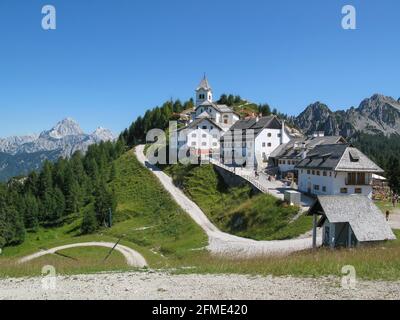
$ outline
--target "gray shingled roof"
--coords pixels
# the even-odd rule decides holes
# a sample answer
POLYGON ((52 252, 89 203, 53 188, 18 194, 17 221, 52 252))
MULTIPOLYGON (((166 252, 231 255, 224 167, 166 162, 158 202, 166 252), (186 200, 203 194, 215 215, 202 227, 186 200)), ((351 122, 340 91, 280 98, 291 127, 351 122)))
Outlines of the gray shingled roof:
POLYGON ((200 119, 201 118, 210 118, 210 115, 205 111, 203 112, 196 117, 196 118, 200 119))
POLYGON ((281 145, 276 149, 272 152, 271 157, 275 158, 296 159, 301 158, 305 148, 306 150, 311 150, 318 145, 329 144, 334 144, 338 143, 342 140, 345 141, 343 137, 339 136, 325 136, 323 137, 315 137, 299 138, 295 138, 285 144, 281 145), (296 142, 298 144, 303 144, 304 148, 296 149, 295 146, 296 142))
POLYGON ((199 85, 197 89, 196 90, 204 89, 206 90, 210 90, 211 88, 211 86, 210 86, 206 77, 207 76, 204 76, 199 85))
POLYGON ((366 156, 357 149, 347 144, 329 144, 327 145, 318 145, 313 150, 308 153, 306 158, 301 161, 297 164, 296 168, 313 169, 340 171, 356 171, 361 172, 382 173, 384 171, 366 156), (350 156, 350 152, 356 152, 359 156, 359 160, 351 160, 350 156))
POLYGON ((196 110, 201 107, 203 108, 207 108, 209 107, 213 108, 217 111, 223 113, 237 113, 232 110, 232 109, 225 105, 218 105, 214 103, 207 101, 205 101, 203 102, 197 106, 196 110))
POLYGON ((208 121, 209 122, 213 125, 218 129, 222 130, 221 126, 216 123, 216 122, 209 118, 198 118, 193 121, 187 126, 178 130, 179 131, 187 129, 196 129, 199 124, 204 121, 208 121))
POLYGON ((352 147, 348 147, 346 151, 343 155, 335 169, 337 171, 362 171, 378 173, 383 173, 384 171, 365 155, 360 151, 356 148, 352 147))
POLYGON ((324 215, 329 221, 331 223, 349 223, 358 241, 363 242, 373 241, 392 240, 396 238, 379 208, 368 197, 360 195, 352 195, 348 196, 318 196, 317 201, 310 209, 309 214, 313 214, 318 206, 322 208, 324 215))
POLYGON ((228 130, 232 132, 236 130, 243 130, 242 134, 245 135, 246 131, 250 129, 254 130, 254 135, 256 136, 265 128, 275 129, 279 129, 282 127, 282 123, 278 120, 276 116, 268 116, 264 117, 261 117, 257 122, 256 118, 244 119, 238 121, 228 130))

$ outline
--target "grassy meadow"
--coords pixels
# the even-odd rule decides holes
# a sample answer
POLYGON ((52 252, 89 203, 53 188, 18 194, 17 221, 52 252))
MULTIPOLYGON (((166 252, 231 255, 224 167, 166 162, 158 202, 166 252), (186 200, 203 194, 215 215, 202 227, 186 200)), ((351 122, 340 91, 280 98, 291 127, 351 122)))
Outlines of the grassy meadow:
POLYGON ((264 194, 255 194, 249 185, 245 185, 238 187, 228 187, 218 173, 214 170, 212 165, 193 166, 176 165, 165 168, 165 170, 193 201, 196 202, 213 223, 218 226, 220 230, 239 236, 259 240, 281 240, 294 238, 312 229, 312 217, 301 216, 299 219, 294 220, 300 208, 294 206, 290 206, 272 196, 264 194))

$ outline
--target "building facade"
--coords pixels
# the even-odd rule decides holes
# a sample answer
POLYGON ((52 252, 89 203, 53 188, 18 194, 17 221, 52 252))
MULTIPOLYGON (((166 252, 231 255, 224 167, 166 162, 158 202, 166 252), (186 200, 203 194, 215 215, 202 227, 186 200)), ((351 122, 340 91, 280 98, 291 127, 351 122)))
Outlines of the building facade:
POLYGON ((191 113, 189 124, 178 131, 178 148, 186 147, 193 153, 199 155, 220 154, 220 137, 235 123, 240 119, 240 116, 227 106, 218 104, 213 102, 213 94, 212 89, 206 77, 204 77, 196 89, 196 104, 194 109, 191 113))
POLYGON ((320 145, 316 147, 301 161, 295 167, 298 172, 298 187, 299 191, 313 195, 348 195, 355 194, 367 196, 368 198, 372 198, 372 175, 383 173, 383 170, 357 149, 348 144, 343 144, 320 145))
POLYGON ((223 162, 228 165, 249 165, 248 161, 252 162, 256 170, 261 170, 268 167, 270 156, 279 146, 290 141, 291 138, 290 133, 286 128, 284 122, 279 120, 276 116, 269 116, 265 117, 258 117, 237 121, 221 139, 221 151, 223 162), (243 158, 247 159, 243 164, 243 158), (242 158, 240 162, 237 160, 242 158))

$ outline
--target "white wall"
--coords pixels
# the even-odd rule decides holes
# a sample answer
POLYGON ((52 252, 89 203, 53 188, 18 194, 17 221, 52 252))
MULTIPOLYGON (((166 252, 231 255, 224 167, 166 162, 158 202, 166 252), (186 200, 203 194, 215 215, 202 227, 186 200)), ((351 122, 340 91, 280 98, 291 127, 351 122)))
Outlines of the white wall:
POLYGON ((255 140, 255 151, 256 161, 259 168, 264 168, 268 166, 268 160, 270 155, 281 143, 281 136, 280 138, 281 130, 279 129, 263 129, 260 133, 255 140))
POLYGON ((188 130, 187 131, 185 142, 189 148, 191 148, 199 150, 220 149, 220 138, 222 131, 217 127, 205 119, 195 128, 196 129, 188 130))
MULTIPOLYGON (((339 172, 327 171, 327 176, 323 176, 323 170, 319 170, 321 175, 316 175, 318 170, 315 170, 315 175, 312 175, 312 170, 309 170, 311 174, 307 174, 307 169, 298 169, 298 187, 300 191, 304 192, 308 192, 309 185, 311 185, 311 193, 317 195, 346 195, 355 194, 355 188, 361 188, 361 194, 370 198, 372 197, 372 186, 368 185, 362 185, 358 186, 350 185, 346 185, 347 173, 343 172, 339 172), (343 188, 347 188, 347 193, 342 193, 341 190, 343 188), (314 185, 319 185, 319 190, 314 190, 314 185), (322 191, 324 186, 326 187, 326 191, 322 191)), ((369 178, 367 174, 367 181, 369 178)))

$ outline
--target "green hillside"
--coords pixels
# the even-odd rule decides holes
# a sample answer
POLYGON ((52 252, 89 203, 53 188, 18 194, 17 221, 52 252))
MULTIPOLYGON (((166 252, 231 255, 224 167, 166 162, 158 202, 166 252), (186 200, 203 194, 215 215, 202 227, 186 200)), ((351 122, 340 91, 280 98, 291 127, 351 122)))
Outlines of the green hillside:
POLYGON ((106 253, 101 247, 91 250, 79 249, 71 250, 71 256, 77 260, 73 261, 66 258, 47 256, 23 265, 16 265, 16 259, 45 248, 50 248, 66 244, 93 241, 104 241, 115 242, 122 237, 121 243, 135 249, 145 257, 151 268, 162 268, 178 264, 181 258, 193 255, 193 249, 204 248, 207 244, 207 237, 202 231, 191 219, 171 198, 152 173, 140 164, 134 155, 131 150, 114 161, 115 177, 110 183, 110 187, 114 190, 118 203, 112 228, 101 228, 95 233, 87 235, 82 235, 80 229, 82 218, 86 211, 91 211, 89 207, 84 208, 80 213, 70 217, 70 221, 60 227, 52 228, 38 228, 36 232, 28 232, 25 241, 21 244, 4 248, 3 253, 0 257, 0 276, 40 275, 42 266, 47 263, 55 265, 59 273, 71 273, 92 272, 104 270, 129 270, 127 266, 117 258, 111 259, 115 264, 109 262, 101 263, 106 253))
POLYGON ((236 235, 259 240, 274 240, 294 238, 312 229, 311 218, 302 216, 292 223, 293 218, 297 215, 299 208, 297 207, 288 206, 281 201, 269 195, 261 194, 255 194, 248 185, 232 188, 227 186, 217 172, 213 169, 212 165, 192 166, 175 165, 166 168, 166 172, 170 174, 173 178, 175 183, 179 186, 197 203, 213 222, 222 230, 236 235))

